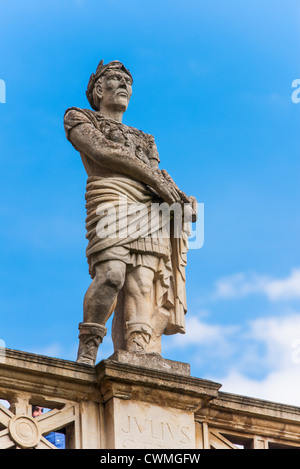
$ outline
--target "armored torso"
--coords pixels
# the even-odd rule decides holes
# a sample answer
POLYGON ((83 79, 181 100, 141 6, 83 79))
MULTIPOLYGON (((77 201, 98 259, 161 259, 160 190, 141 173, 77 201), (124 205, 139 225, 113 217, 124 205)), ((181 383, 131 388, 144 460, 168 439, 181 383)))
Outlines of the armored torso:
MULTIPOLYGON (((139 159, 149 166, 151 166, 151 160, 155 160, 159 163, 159 157, 153 136, 135 128, 127 126, 114 120, 104 117, 101 113, 86 109, 81 109, 74 107, 68 109, 65 114, 64 121, 64 125, 67 137, 70 142, 70 131, 76 126, 82 124, 90 124, 91 139, 95 129, 99 131, 106 144, 116 144, 125 150, 129 150, 133 154, 139 159)), ((100 175, 105 176, 115 175, 117 173, 102 167, 93 161, 88 157, 84 153, 80 152, 83 163, 87 172, 88 176, 100 175)))

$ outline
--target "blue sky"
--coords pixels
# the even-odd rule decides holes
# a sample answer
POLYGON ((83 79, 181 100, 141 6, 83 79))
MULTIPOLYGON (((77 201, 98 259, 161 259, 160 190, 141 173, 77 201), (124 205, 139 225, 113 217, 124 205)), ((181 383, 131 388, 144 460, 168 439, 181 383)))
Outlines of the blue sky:
MULTIPOLYGON (((0 5, 0 79, 6 83, 6 103, 0 103, 1 186, 0 275, 1 338, 7 347, 72 360, 76 360, 78 324, 82 319, 82 300, 90 281, 85 255, 85 173, 78 154, 66 139, 63 127, 63 114, 69 106, 89 107, 85 94, 87 82, 99 61, 121 60, 132 72, 134 79, 133 95, 123 122, 155 135, 162 167, 167 169, 181 188, 205 205, 205 241, 202 249, 193 249, 188 253, 187 284, 188 311, 186 335, 163 338, 163 357, 190 363, 193 376, 211 379, 223 384, 222 390, 300 406, 300 366, 299 129, 300 104, 292 103, 292 81, 300 78, 299 54, 300 8, 298 0, 275 2, 268 0, 193 0, 179 1, 95 0, 25 1, 11 0, 0 5)), ((99 350, 99 360, 110 355, 113 350, 109 334, 99 350)))

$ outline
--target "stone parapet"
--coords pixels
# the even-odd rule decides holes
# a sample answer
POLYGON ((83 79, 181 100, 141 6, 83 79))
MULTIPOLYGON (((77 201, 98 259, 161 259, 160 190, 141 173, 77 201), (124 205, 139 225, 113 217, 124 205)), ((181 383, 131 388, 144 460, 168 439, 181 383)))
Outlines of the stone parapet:
POLYGON ((190 376, 189 364, 162 359, 158 354, 137 354, 119 351, 94 366, 3 348, 0 363, 0 398, 9 402, 10 408, 0 405, 0 448, 34 448, 56 449, 45 437, 50 431, 63 431, 66 437, 66 448, 86 449, 165 448, 171 449, 246 448, 272 448, 280 447, 291 448, 300 447, 300 408, 222 392, 220 384, 211 381, 190 376), (32 418, 32 405, 42 406, 50 410, 36 418, 32 418))

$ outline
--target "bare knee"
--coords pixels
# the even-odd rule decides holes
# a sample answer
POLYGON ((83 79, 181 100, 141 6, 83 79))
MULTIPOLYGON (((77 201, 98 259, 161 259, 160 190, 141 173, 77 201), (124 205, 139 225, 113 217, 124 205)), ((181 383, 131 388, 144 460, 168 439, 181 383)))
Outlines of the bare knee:
POLYGON ((105 281, 106 285, 117 291, 118 291, 123 287, 124 283, 124 277, 123 272, 121 272, 118 270, 110 270, 106 273, 106 277, 105 281))
POLYGON ((116 292, 120 291, 124 284, 126 267, 124 263, 116 261, 107 261, 109 262, 102 263, 97 266, 95 279, 95 283, 98 289, 102 287, 107 287, 111 289, 116 292))

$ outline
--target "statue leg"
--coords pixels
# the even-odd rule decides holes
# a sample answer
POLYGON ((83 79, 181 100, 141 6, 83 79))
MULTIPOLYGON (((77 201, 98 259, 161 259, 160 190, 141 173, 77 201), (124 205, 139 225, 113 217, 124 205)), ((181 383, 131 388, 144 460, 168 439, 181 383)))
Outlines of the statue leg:
POLYGON ((98 348, 107 332, 105 325, 112 313, 115 307, 118 293, 124 285, 126 269, 125 262, 114 260, 98 263, 95 267, 96 274, 86 293, 84 300, 84 321, 79 324, 79 347, 78 351, 77 362, 94 365, 96 359, 98 348))
POLYGON ((154 276, 154 272, 149 268, 140 266, 127 273, 125 284, 125 297, 124 308, 125 330, 125 336, 126 350, 135 352, 138 351, 146 351, 152 334, 151 320, 152 306, 152 301, 151 296, 154 276))

